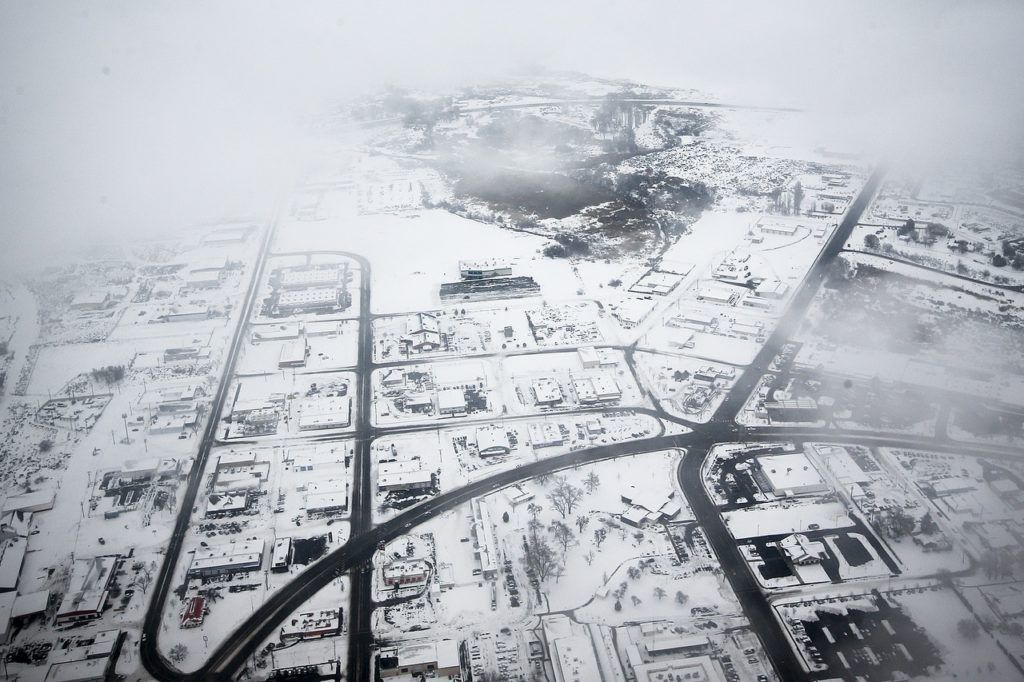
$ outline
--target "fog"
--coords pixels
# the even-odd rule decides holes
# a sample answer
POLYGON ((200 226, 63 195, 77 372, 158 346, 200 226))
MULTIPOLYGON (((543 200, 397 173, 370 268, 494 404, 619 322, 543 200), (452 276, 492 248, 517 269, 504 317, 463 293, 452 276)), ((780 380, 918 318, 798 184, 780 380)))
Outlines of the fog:
POLYGON ((700 89, 729 102, 796 106, 808 110, 814 131, 863 148, 876 157, 973 151, 993 160, 1017 154, 1022 143, 1024 6, 1017 2, 803 2, 734 4, 663 2, 368 3, 4 3, 0 8, 0 195, 6 264, 23 263, 57 245, 72 248, 125 234, 152 235, 197 220, 268 211, 310 148, 302 129, 307 118, 340 99, 375 92, 387 85, 438 92, 535 68, 574 70, 657 85, 700 89))

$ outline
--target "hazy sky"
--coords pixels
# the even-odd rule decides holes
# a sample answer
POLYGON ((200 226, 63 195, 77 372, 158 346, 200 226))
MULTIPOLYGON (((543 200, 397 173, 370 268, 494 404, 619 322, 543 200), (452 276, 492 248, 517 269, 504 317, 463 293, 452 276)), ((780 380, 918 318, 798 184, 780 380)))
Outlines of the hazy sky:
POLYGON ((146 234, 213 212, 254 205, 280 188, 295 158, 297 120, 345 94, 373 91, 389 83, 411 88, 440 89, 488 79, 534 64, 664 85, 704 89, 730 101, 796 105, 810 108, 822 129, 845 131, 878 148, 899 144, 929 149, 944 141, 962 145, 980 143, 990 150, 1018 148, 1023 120, 1024 3, 979 1, 694 3, 690 2, 435 2, 233 3, 145 2, 35 3, 1 0, 0 15, 0 210, 7 257, 50 239, 65 244, 132 230, 146 234))

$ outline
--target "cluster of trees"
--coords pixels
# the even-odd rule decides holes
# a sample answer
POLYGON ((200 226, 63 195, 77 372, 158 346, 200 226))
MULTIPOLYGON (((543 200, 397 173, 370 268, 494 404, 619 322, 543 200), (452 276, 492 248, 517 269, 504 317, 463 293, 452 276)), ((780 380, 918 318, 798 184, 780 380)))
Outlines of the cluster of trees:
POLYGON ((107 384, 113 384, 118 383, 124 379, 126 371, 124 365, 111 365, 91 370, 90 375, 94 381, 101 381, 107 384))
POLYGON ((556 244, 552 244, 544 248, 542 252, 544 256, 554 258, 565 258, 589 255, 591 250, 589 243, 579 236, 565 233, 554 236, 556 244))

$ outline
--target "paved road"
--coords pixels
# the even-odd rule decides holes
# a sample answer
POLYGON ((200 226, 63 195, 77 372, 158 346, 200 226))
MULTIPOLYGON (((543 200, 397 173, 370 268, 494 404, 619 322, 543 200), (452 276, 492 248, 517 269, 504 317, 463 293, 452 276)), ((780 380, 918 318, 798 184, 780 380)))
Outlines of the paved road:
MULTIPOLYGON (((788 311, 755 360, 738 381, 709 424, 697 425, 672 417, 659 408, 641 410, 668 422, 683 423, 694 430, 690 433, 656 437, 583 449, 533 462, 477 480, 465 486, 442 493, 375 527, 371 524, 370 442, 378 432, 369 422, 372 357, 369 263, 355 254, 342 254, 358 260, 363 268, 361 289, 357 417, 351 540, 303 572, 300 577, 276 591, 217 648, 200 670, 187 674, 176 672, 156 652, 155 637, 176 557, 189 522, 201 465, 197 463, 190 486, 191 495, 176 524, 176 550, 172 545, 161 578, 162 595, 151 604, 144 629, 143 660, 150 673, 162 680, 228 680, 264 640, 275 633, 280 623, 317 592, 347 572, 351 572, 348 679, 370 679, 371 628, 370 561, 378 545, 406 534, 409 530, 474 498, 556 470, 607 459, 674 448, 688 450, 679 469, 680 482, 699 521, 704 527, 748 618, 765 641, 770 657, 784 679, 807 679, 763 595, 755 584, 701 481, 700 471, 709 449, 716 443, 732 441, 799 442, 807 440, 832 441, 977 454, 995 458, 1021 456, 1015 448, 965 446, 940 439, 892 433, 867 433, 791 427, 739 427, 733 420, 760 377, 802 317, 826 275, 828 264, 836 257, 881 180, 881 172, 875 172, 820 256, 795 296, 788 311)), ((204 438, 203 462, 208 451, 213 430, 209 429, 204 438)), ((223 381, 217 399, 222 403, 228 381, 223 381)), ((237 352, 238 331, 233 344, 232 365, 237 352)), ((252 307, 252 291, 247 306, 252 307)))
POLYGON ((247 324, 254 307, 267 256, 276 225, 276 219, 265 231, 256 264, 246 295, 238 324, 231 341, 229 352, 196 457, 187 482, 186 491, 162 565, 152 587, 152 596, 143 622, 140 655, 143 665, 150 674, 161 680, 179 679, 179 673, 159 653, 157 640, 168 595, 173 588, 175 570, 185 536, 190 531, 191 515, 203 477, 210 450, 214 443, 220 415, 226 400, 247 324))

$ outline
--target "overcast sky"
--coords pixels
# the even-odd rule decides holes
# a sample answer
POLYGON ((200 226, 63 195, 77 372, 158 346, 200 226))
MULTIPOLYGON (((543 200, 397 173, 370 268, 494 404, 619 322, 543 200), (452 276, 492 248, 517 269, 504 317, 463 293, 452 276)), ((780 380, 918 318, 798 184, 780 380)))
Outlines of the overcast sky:
POLYGON ((372 92, 386 84, 437 90, 490 79, 533 65, 705 90, 729 101, 796 105, 810 109, 822 129, 842 129, 878 150, 900 145, 926 149, 942 144, 982 144, 989 154, 1020 148, 1024 115, 1024 3, 975 1, 694 3, 690 2, 432 2, 234 3, 142 2, 38 3, 1 0, 0 7, 0 218, 8 256, 50 239, 65 244, 128 231, 149 233, 202 216, 247 205, 279 188, 295 157, 297 120, 346 94, 372 92))

